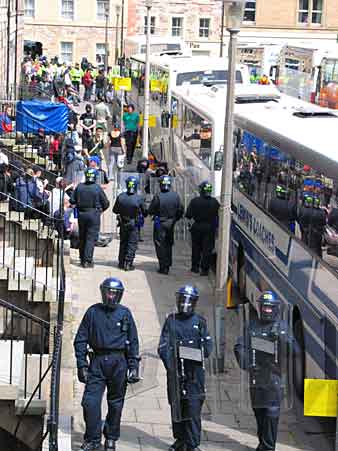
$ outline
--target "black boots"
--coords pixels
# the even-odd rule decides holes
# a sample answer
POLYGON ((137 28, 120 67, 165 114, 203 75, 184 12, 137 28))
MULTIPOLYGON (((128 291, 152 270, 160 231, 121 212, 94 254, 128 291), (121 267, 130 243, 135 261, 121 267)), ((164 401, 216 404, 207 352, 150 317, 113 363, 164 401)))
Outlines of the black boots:
POLYGON ((104 447, 105 451, 116 451, 116 442, 114 440, 106 439, 105 441, 105 445, 104 447))

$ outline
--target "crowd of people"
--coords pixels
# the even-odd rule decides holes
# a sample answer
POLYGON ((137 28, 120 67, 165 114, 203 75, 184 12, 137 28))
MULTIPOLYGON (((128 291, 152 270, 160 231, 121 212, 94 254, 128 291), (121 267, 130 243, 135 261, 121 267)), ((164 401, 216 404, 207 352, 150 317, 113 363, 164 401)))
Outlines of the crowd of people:
POLYGON ((37 96, 45 94, 50 94, 57 98, 66 98, 71 102, 76 104, 82 100, 85 101, 97 100, 104 95, 108 102, 112 100, 114 91, 114 79, 120 76, 121 71, 120 66, 113 66, 108 68, 108 73, 106 74, 102 65, 93 65, 84 57, 80 63, 71 64, 59 61, 59 57, 55 57, 49 60, 45 56, 37 57, 34 59, 30 56, 26 56, 22 65, 22 77, 28 93, 37 96))

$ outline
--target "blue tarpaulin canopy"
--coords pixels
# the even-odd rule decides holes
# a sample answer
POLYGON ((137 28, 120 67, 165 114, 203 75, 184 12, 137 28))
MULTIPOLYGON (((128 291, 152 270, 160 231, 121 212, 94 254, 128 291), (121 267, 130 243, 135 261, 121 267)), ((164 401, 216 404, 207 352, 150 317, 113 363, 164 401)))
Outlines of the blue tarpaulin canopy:
POLYGON ((43 128, 46 134, 58 133, 62 133, 66 132, 68 125, 68 115, 69 111, 67 106, 62 103, 42 102, 44 101, 31 100, 33 101, 19 101, 17 105, 16 124, 16 130, 25 133, 37 133, 39 128, 43 128))

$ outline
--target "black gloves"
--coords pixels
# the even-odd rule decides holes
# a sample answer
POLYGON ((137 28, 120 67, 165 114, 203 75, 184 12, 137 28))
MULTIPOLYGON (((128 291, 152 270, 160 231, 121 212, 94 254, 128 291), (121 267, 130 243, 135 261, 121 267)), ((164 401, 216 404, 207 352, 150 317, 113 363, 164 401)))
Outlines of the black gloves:
POLYGON ((127 382, 130 384, 134 384, 140 381, 139 370, 138 368, 131 368, 133 369, 129 369, 127 373, 127 382))
POLYGON ((78 378, 79 382, 85 384, 87 383, 88 375, 88 368, 86 367, 81 367, 83 368, 78 368, 78 378))

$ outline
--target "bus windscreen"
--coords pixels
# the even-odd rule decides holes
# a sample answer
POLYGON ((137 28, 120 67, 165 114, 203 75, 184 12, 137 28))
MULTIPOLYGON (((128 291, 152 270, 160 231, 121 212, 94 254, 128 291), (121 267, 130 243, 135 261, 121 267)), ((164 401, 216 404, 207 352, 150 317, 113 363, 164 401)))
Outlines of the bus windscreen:
MULTIPOLYGON (((228 70, 211 70, 209 71, 195 71, 191 72, 181 73, 177 75, 176 85, 179 86, 183 85, 183 83, 197 84, 201 84, 208 83, 217 84, 226 83, 228 79, 228 70)), ((242 83, 243 81, 242 75, 241 71, 237 70, 236 73, 236 83, 242 83)))

